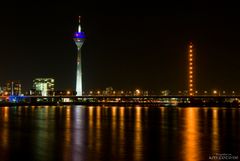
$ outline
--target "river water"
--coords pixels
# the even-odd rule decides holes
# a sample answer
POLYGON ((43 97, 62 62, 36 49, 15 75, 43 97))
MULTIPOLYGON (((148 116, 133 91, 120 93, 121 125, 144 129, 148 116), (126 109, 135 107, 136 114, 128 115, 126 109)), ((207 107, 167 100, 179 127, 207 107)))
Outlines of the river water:
POLYGON ((4 107, 0 108, 0 161, 11 161, 15 160, 22 161, 142 161, 175 160, 180 161, 221 160, 220 156, 226 159, 240 160, 240 109, 236 108, 200 107, 189 107, 185 108, 175 107, 118 107, 96 106, 35 106, 29 107, 4 107))

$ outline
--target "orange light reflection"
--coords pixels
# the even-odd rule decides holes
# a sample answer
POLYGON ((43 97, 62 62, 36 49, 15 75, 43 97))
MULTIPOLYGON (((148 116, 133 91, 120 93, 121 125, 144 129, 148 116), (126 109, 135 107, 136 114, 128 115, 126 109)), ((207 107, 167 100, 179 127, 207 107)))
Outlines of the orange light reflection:
POLYGON ((119 156, 123 155, 125 153, 124 142, 125 142, 124 133, 125 126, 124 125, 124 120, 125 114, 124 116, 125 108, 126 107, 120 107, 119 110, 119 118, 120 116, 119 121, 119 141, 120 145, 119 150, 120 155, 119 156))
POLYGON ((9 144, 9 127, 7 127, 7 125, 9 121, 9 107, 4 107, 3 109, 2 107, 3 116, 3 120, 4 126, 2 131, 0 135, 1 136, 2 146, 6 148, 9 144))
POLYGON ((142 140, 142 129, 141 114, 141 107, 135 107, 136 110, 135 115, 135 122, 134 143, 134 156, 135 156, 134 160, 142 160, 142 147, 143 149, 142 140))
POLYGON ((197 125, 199 117, 198 114, 198 109, 190 108, 189 108, 182 111, 186 114, 185 119, 185 123, 186 127, 183 133, 183 138, 184 142, 182 151, 184 159, 182 160, 189 161, 196 161, 201 160, 201 158, 199 146, 199 141, 200 139, 198 125, 197 125))
POLYGON ((219 152, 219 135, 218 120, 218 111, 217 109, 213 109, 212 113, 213 111, 212 126, 212 151, 215 153, 219 152))
POLYGON ((96 149, 96 152, 99 153, 100 153, 101 145, 101 107, 96 107, 96 147, 95 145, 96 149))
POLYGON ((71 115, 71 111, 70 106, 67 106, 65 110, 66 110, 65 129, 66 127, 64 137, 64 153, 63 155, 64 161, 67 161, 70 157, 70 150, 69 148, 71 144, 71 130, 70 132, 71 124, 71 118, 70 120, 71 115))

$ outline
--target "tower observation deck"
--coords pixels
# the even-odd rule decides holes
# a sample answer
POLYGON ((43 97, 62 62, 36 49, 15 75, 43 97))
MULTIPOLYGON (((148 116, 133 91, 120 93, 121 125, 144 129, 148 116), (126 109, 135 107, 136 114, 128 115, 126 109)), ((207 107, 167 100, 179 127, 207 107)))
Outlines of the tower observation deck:
POLYGON ((84 32, 81 31, 81 23, 80 25, 81 16, 79 16, 79 21, 78 30, 79 31, 75 32, 73 39, 74 40, 77 47, 78 52, 77 53, 77 62, 76 79, 76 88, 77 96, 82 96, 82 71, 81 54, 81 48, 83 44, 85 39, 85 35, 84 32))

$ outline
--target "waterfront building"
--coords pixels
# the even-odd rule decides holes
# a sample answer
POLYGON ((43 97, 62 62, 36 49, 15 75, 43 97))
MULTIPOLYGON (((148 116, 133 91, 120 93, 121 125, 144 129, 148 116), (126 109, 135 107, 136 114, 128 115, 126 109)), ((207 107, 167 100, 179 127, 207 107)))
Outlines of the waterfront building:
POLYGON ((0 95, 4 94, 3 93, 3 89, 0 85, 0 95))
POLYGON ((9 82, 8 80, 3 88, 3 91, 4 95, 17 95, 15 96, 21 95, 21 90, 22 86, 20 82, 21 81, 15 80, 9 80, 9 82))
POLYGON ((81 31, 81 27, 80 20, 81 17, 79 15, 79 21, 78 30, 79 31, 75 32, 73 39, 74 40, 77 47, 78 52, 77 53, 77 62, 76 79, 76 88, 77 96, 82 96, 82 71, 81 54, 81 48, 83 44, 85 39, 85 35, 84 32, 81 31))
POLYGON ((169 90, 162 90, 161 93, 161 95, 166 96, 170 95, 171 91, 169 90))
POLYGON ((52 92, 53 90, 54 92, 54 84, 55 86, 54 79, 52 78, 37 78, 33 80, 33 87, 34 95, 49 96, 52 92))
POLYGON ((108 87, 101 93, 104 95, 113 95, 113 90, 114 92, 113 87, 108 87))

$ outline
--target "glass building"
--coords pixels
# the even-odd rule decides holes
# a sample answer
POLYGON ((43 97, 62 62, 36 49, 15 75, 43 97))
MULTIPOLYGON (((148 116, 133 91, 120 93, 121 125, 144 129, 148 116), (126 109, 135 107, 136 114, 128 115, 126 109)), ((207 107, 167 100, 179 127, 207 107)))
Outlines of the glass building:
POLYGON ((52 78, 37 78, 33 80, 33 88, 35 92, 35 94, 45 96, 49 96, 52 91, 54 91, 54 79, 52 78))

